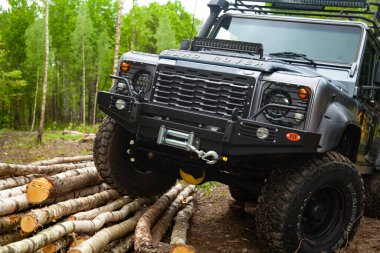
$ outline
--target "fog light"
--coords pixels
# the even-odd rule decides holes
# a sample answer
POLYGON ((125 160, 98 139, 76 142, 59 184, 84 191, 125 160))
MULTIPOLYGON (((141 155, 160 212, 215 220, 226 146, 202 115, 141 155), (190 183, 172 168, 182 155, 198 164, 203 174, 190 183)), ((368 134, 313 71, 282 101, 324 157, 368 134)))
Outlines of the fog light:
POLYGON ((122 82, 119 82, 117 85, 118 88, 122 90, 125 90, 123 89, 127 88, 127 84, 122 82))
POLYGON ((126 108, 126 102, 124 100, 120 99, 118 99, 115 104, 116 108, 120 110, 122 110, 126 108))
POLYGON ((269 135, 269 130, 263 127, 259 128, 258 127, 256 134, 259 139, 267 139, 269 135))
POLYGON ((294 120, 297 122, 302 122, 304 119, 304 115, 300 113, 294 113, 294 120))

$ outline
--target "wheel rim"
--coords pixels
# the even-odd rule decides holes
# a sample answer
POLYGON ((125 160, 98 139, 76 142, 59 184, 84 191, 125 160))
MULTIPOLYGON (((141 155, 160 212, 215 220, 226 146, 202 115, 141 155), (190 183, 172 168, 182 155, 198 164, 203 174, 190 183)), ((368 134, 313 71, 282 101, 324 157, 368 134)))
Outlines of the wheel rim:
POLYGON ((303 231, 307 239, 314 242, 316 244, 323 244, 333 239, 338 233, 336 233, 342 229, 342 219, 341 214, 345 204, 345 200, 343 192, 334 186, 326 186, 321 188, 312 195, 305 208, 302 219, 302 225, 303 231))
POLYGON ((135 172, 142 175, 147 175, 147 176, 155 173, 155 171, 150 169, 151 168, 157 168, 160 166, 159 165, 155 159, 148 159, 147 155, 141 151, 137 151, 135 148, 136 143, 134 139, 132 139, 127 143, 126 143, 123 154, 124 159, 126 164, 135 172))

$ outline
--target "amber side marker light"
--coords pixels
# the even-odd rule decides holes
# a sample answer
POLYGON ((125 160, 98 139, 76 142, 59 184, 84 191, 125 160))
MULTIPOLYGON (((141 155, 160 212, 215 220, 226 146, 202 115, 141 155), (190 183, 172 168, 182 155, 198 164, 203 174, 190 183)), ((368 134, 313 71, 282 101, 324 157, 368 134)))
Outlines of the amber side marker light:
POLYGON ((287 133, 286 136, 287 139, 294 142, 300 141, 301 137, 299 134, 290 132, 291 133, 287 133))
POLYGON ((126 62, 122 62, 120 69, 121 71, 126 72, 130 70, 131 66, 131 65, 126 62))
POLYGON ((308 100, 310 97, 310 93, 311 93, 310 89, 306 88, 300 88, 298 91, 298 97, 303 100, 308 100))

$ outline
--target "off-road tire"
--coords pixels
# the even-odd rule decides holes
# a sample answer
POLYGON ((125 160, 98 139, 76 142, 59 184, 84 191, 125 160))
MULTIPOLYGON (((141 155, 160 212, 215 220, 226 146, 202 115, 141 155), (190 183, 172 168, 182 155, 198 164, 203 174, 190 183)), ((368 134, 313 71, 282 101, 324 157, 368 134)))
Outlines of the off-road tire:
POLYGON ((274 170, 264 185, 260 196, 255 218, 257 233, 265 249, 270 252, 333 252, 338 249, 346 246, 357 230, 364 207, 364 188, 363 181, 356 168, 349 159, 335 152, 311 156, 305 160, 293 161, 282 167, 274 170))
POLYGON ((364 212, 366 216, 379 219, 380 217, 380 174, 379 172, 364 178, 364 182, 366 193, 365 208, 365 212, 364 212))
POLYGON ((175 182, 176 178, 174 174, 168 173, 160 169, 160 164, 157 164, 151 173, 140 173, 133 169, 133 165, 129 160, 125 159, 126 146, 135 136, 119 125, 113 119, 106 117, 103 121, 96 135, 94 143, 94 159, 95 165, 102 178, 113 188, 122 194, 134 197, 156 195, 162 193, 171 187, 175 182))

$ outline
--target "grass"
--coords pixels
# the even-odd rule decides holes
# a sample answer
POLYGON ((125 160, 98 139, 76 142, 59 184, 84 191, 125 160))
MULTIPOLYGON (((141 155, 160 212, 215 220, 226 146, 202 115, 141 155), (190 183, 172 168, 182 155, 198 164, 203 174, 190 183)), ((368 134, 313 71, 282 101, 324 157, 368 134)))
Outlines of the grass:
POLYGON ((208 197, 212 195, 214 189, 219 185, 220 185, 220 183, 215 181, 211 181, 207 182, 201 185, 197 186, 198 190, 204 191, 206 196, 208 197))

